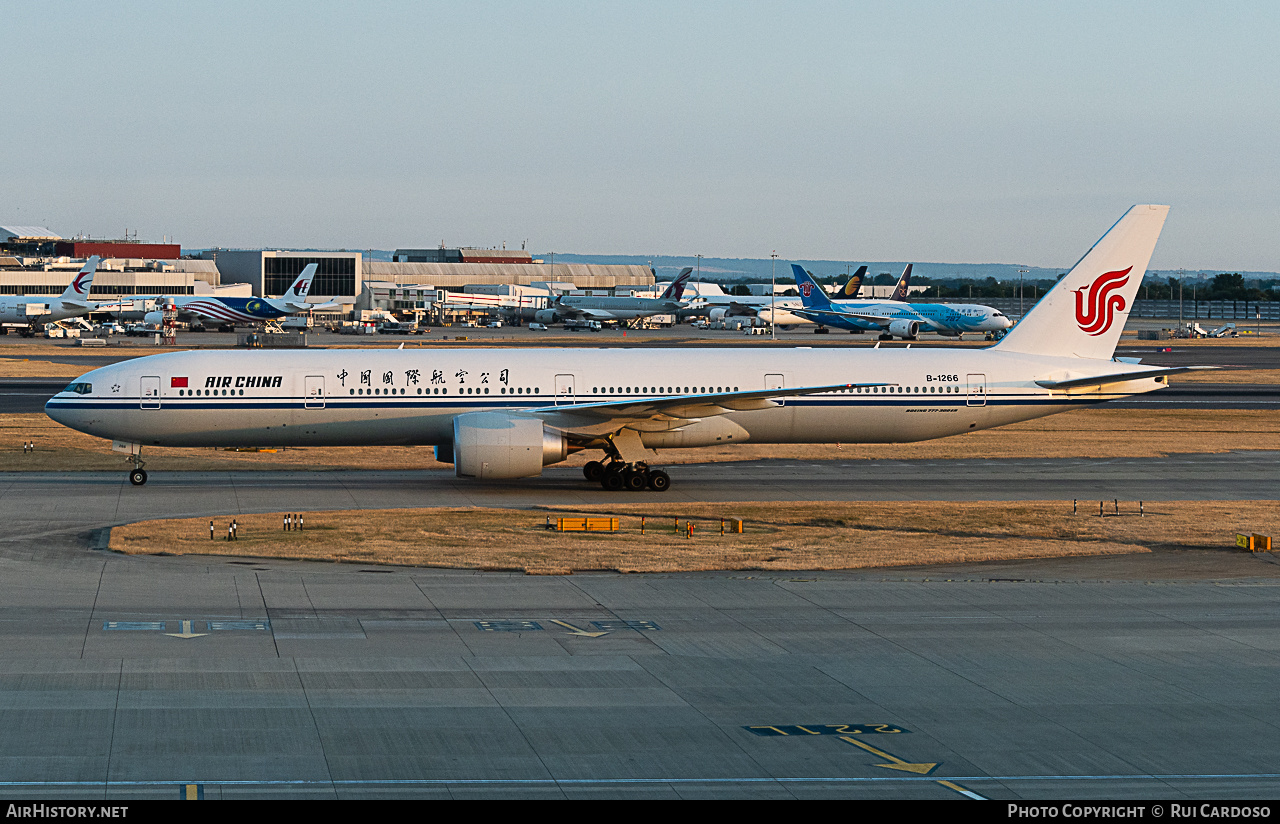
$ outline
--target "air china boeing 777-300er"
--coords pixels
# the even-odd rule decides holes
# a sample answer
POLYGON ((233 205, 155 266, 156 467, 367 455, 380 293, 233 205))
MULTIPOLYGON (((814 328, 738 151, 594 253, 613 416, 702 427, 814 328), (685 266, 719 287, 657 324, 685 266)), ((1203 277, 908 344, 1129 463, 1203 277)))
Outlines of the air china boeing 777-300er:
POLYGON ((141 449, 156 446, 434 445, 438 459, 453 463, 458 477, 494 479, 531 477, 579 450, 602 449, 607 460, 588 462, 583 473, 608 489, 668 489, 670 476, 652 465, 656 449, 739 443, 914 442, 985 429, 1164 388, 1169 375, 1188 367, 1162 368, 1113 358, 1115 347, 1167 214, 1167 206, 1141 205, 1132 207, 1002 341, 989 348, 596 349, 588 348, 175 352, 122 362, 86 373, 46 403, 46 412, 60 424, 113 441, 113 449, 133 456, 132 483, 145 483, 141 449))

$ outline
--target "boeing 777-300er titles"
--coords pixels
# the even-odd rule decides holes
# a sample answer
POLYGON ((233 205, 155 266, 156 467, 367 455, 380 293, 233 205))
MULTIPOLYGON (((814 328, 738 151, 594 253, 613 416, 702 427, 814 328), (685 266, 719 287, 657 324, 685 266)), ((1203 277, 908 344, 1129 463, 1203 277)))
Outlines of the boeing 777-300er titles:
MULTIPOLYGON (((929 332, 959 338, 965 333, 1002 332, 1013 325, 1006 315, 991 307, 974 304, 942 304, 887 301, 832 301, 813 277, 800 266, 791 264, 804 307, 791 310, 818 323, 855 332, 878 331, 883 341, 896 337, 912 340, 921 332, 929 332)), ((895 293, 905 292, 910 276, 909 264, 895 293)))
POLYGON ((34 329, 35 323, 50 323, 73 317, 83 316, 99 309, 99 304, 91 303, 88 299, 96 270, 101 258, 95 255, 89 258, 61 295, 54 299, 46 295, 0 296, 0 323, 26 323, 34 329))
MULTIPOLYGON (((332 302, 320 304, 307 303, 307 299, 318 265, 313 263, 306 265, 298 277, 281 298, 189 296, 150 296, 148 300, 165 301, 172 300, 177 312, 196 315, 224 323, 259 323, 313 310, 337 308, 339 304, 332 302)), ((162 317, 160 310, 146 314, 144 320, 149 323, 159 323, 162 317)))
POLYGON ((585 349, 321 350, 165 353, 123 362, 88 372, 46 403, 47 414, 71 428, 113 441, 113 448, 133 456, 132 483, 145 483, 142 447, 241 446, 435 445, 437 458, 453 464, 458 477, 490 479, 531 477, 579 450, 602 449, 608 462, 590 461, 583 472, 609 489, 667 489, 670 476, 651 465, 656 449, 740 443, 916 442, 1018 422, 1163 388, 1169 375, 1191 367, 1154 367, 1112 357, 1169 207, 1142 205, 1131 208, 1003 340, 990 348, 585 349))

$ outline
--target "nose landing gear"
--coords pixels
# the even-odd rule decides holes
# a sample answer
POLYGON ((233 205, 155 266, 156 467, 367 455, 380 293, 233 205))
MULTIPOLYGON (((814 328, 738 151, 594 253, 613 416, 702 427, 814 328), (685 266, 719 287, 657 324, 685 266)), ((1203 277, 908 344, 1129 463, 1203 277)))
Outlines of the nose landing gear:
POLYGON ((130 483, 135 486, 140 486, 145 484, 148 478, 148 474, 143 468, 145 465, 140 456, 140 446, 135 453, 131 454, 130 459, 135 465, 129 474, 130 483))

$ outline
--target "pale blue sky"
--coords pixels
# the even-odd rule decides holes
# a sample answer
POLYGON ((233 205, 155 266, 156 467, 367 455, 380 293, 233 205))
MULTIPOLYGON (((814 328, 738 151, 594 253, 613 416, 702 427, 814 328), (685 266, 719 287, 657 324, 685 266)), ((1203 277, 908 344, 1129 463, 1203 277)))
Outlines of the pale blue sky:
POLYGON ((65 234, 173 236, 184 245, 350 247, 528 244, 537 252, 668 254, 825 259, 1071 264, 1133 202, 1174 206, 1152 266, 1279 271, 1280 4, 1272 2, 516 3, 257 3, 4 3, 5 43, 0 58, 9 100, 1 126, 0 222, 44 224, 65 234))

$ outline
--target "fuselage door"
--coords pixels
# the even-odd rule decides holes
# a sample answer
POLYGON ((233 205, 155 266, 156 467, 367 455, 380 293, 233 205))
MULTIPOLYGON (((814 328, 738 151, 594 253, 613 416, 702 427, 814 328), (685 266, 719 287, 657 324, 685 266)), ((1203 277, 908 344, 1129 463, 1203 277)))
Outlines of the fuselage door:
POLYGON ((555 378, 556 393, 555 400, 556 405, 560 405, 571 404, 575 402, 575 379, 573 374, 557 374, 555 378))
POLYGON ((320 409, 325 408, 324 376, 305 376, 305 386, 304 407, 310 409, 320 409))
MULTIPOLYGON (((765 390, 781 389, 787 387, 786 377, 781 374, 765 374, 765 390)), ((781 406, 785 406, 785 400, 781 398, 772 399, 781 406)))
POLYGON ((985 374, 967 374, 968 386, 966 400, 967 405, 971 407, 981 407, 986 405, 986 387, 985 374))
POLYGON ((140 386, 140 407, 143 409, 157 409, 161 408, 160 382, 160 377, 156 376, 142 376, 140 386))

